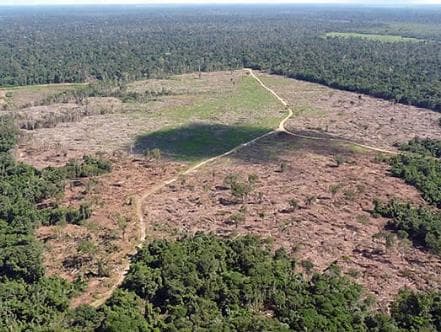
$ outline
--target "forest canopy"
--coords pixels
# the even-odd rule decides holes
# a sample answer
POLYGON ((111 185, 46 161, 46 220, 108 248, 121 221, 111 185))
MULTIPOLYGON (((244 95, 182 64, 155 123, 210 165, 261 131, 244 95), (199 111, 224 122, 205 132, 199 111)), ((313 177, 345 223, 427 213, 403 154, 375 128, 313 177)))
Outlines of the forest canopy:
POLYGON ((2 9, 0 20, 0 85, 20 85, 101 80, 133 80, 186 72, 223 70, 250 67, 347 90, 360 92, 395 101, 441 110, 441 10, 434 8, 428 10, 340 8, 294 6, 242 7, 93 7, 72 7, 67 11, 61 7, 37 9, 2 9), (422 40, 418 42, 388 42, 363 38, 350 38, 326 35, 331 32, 389 35, 422 40))

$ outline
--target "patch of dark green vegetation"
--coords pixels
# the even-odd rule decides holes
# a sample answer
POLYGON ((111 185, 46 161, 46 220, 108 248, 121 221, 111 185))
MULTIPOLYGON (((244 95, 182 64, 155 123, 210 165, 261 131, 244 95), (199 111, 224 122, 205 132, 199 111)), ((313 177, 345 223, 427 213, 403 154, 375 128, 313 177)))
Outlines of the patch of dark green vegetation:
POLYGON ((441 11, 435 8, 390 9, 384 8, 341 8, 294 6, 267 6, 264 11, 260 6, 218 7, 124 7, 105 8, 79 6, 74 8, 47 8, 43 10, 3 8, 0 23, 0 85, 21 85, 70 82, 143 79, 187 72, 224 70, 250 67, 347 90, 365 93, 403 103, 441 110, 441 70, 439 26, 441 11), (393 35, 426 40, 413 43, 390 43, 362 38, 322 38, 328 32, 349 33, 381 33, 385 39, 397 39, 393 35))
POLYGON ((373 202, 375 206, 373 214, 390 219, 385 227, 397 233, 400 238, 407 238, 411 240, 415 246, 431 251, 437 254, 441 254, 441 212, 439 209, 441 206, 441 159, 441 140, 415 138, 404 144, 399 145, 400 154, 390 159, 391 169, 392 175, 402 178, 409 184, 414 186, 421 192, 423 197, 433 207, 421 206, 414 206, 409 203, 396 200, 392 200, 386 203, 377 201, 373 202))
POLYGON ((175 128, 162 130, 138 137, 135 143, 135 152, 140 153, 147 151, 159 150, 164 156, 175 159, 189 161, 194 161, 222 154, 241 144, 260 136, 272 130, 271 128, 239 126, 231 126, 219 124, 210 124, 196 123, 191 125, 175 128))
POLYGON ((391 315, 395 324, 388 322, 380 327, 377 327, 372 331, 441 331, 441 292, 430 292, 423 294, 415 293, 407 289, 403 289, 398 296, 398 300, 391 304, 391 315), (394 325, 399 328, 394 328, 394 325))
POLYGON ((390 219, 387 224, 386 228, 390 229, 398 234, 400 238, 409 238, 415 245, 431 251, 437 254, 441 254, 441 212, 421 206, 417 207, 407 203, 394 200, 387 203, 375 201, 374 214, 390 219))
POLYGON ((104 169, 108 170, 108 164, 91 158, 85 158, 84 163, 79 167, 66 166, 66 168, 38 170, 30 166, 15 161, 9 151, 15 146, 17 133, 13 123, 10 119, 1 118, 0 123, 0 329, 6 328, 11 331, 38 330, 38 327, 44 326, 50 330, 62 313, 68 309, 70 297, 81 288, 81 283, 71 284, 64 280, 54 277, 49 278, 44 276, 44 269, 42 261, 42 246, 34 236, 34 229, 40 225, 53 224, 55 220, 63 219, 67 222, 78 223, 90 216, 90 208, 82 205, 79 209, 58 207, 55 202, 55 197, 63 194, 65 180, 73 176, 101 173, 104 169), (50 205, 43 209, 41 205, 50 205))
POLYGON ((399 145, 399 149, 402 151, 416 153, 418 154, 431 156, 437 158, 441 158, 441 140, 437 140, 426 138, 424 139, 416 137, 407 143, 399 145))
POLYGON ((364 296, 361 287, 340 275, 337 266, 333 265, 323 274, 314 274, 308 279, 294 272, 295 264, 282 249, 272 253, 270 244, 249 236, 233 239, 222 239, 207 235, 198 235, 174 241, 155 241, 145 246, 135 257, 125 282, 105 305, 96 310, 85 305, 67 314, 63 327, 79 331, 119 331, 123 330, 138 331, 375 331, 435 331, 440 327, 441 317, 440 305, 441 293, 419 294, 404 290, 392 305, 390 315, 381 314, 371 309, 372 302, 364 296))
POLYGON ((441 207, 441 160, 437 158, 440 153, 440 141, 428 139, 423 140, 415 139, 399 148, 404 151, 409 151, 414 153, 402 153, 390 159, 391 169, 392 175, 402 178, 409 184, 414 186, 421 191, 425 200, 431 204, 441 207))

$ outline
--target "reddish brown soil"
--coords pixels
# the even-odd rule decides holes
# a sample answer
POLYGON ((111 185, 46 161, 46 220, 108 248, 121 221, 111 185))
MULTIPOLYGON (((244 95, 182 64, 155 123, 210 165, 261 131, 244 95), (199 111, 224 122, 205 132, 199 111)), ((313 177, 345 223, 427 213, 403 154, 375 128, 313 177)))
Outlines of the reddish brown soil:
POLYGON ((305 130, 321 131, 334 136, 377 147, 390 149, 396 143, 402 143, 417 136, 439 139, 441 135, 441 128, 438 122, 441 117, 441 114, 425 109, 399 104, 359 94, 334 89, 311 83, 271 75, 261 74, 259 76, 267 86, 271 88, 291 105, 299 113, 287 123, 287 129, 294 132, 301 132, 305 130))
POLYGON ((121 267, 128 254, 133 251, 140 235, 140 224, 136 216, 135 205, 135 198, 152 185, 174 176, 182 167, 180 164, 160 161, 146 161, 125 156, 113 159, 113 170, 110 174, 68 185, 63 203, 68 206, 77 206, 81 202, 93 203, 93 215, 83 226, 65 225, 45 227, 40 227, 37 231, 37 236, 45 245, 45 252, 44 261, 47 274, 60 276, 69 280, 73 280, 81 276, 87 279, 87 288, 80 298, 74 300, 74 304, 91 303, 91 293, 95 296, 107 290, 113 279, 97 276, 97 263, 101 260, 111 276, 121 267), (86 255, 78 252, 79 243, 85 240, 91 241, 97 248, 92 255, 86 255), (127 226, 124 231, 118 224, 118 217, 126 217, 127 226))
POLYGON ((298 260, 310 260, 318 271, 324 270, 335 261, 345 271, 377 296, 380 307, 384 307, 402 286, 419 289, 438 288, 440 284, 441 260, 437 257, 415 248, 405 243, 397 243, 391 248, 386 248, 385 239, 374 236, 383 230, 386 220, 373 218, 370 214, 374 198, 385 200, 395 197, 423 204, 420 195, 415 189, 388 175, 387 165, 375 161, 375 155, 355 153, 346 146, 306 140, 290 137, 284 133, 243 150, 230 159, 224 159, 172 185, 153 196, 146 203, 146 220, 151 227, 147 232, 152 238, 191 234, 201 231, 224 235, 251 233, 267 238, 272 238, 277 247, 282 246, 291 251, 298 260), (251 174, 258 175, 258 181, 252 193, 241 203, 234 203, 229 189, 224 186, 225 176, 235 173, 245 179, 251 174), (231 221, 231 217, 245 211, 245 219, 238 224, 231 221), (335 158, 339 154, 346 162, 337 168, 335 158), (295 201, 299 206, 295 209, 291 208, 289 201, 295 201))

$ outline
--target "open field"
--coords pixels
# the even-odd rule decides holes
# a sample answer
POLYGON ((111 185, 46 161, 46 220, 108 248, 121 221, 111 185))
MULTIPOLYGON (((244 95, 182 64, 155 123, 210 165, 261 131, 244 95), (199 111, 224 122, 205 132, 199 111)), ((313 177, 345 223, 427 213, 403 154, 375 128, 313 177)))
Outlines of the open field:
POLYGON ((76 89, 85 85, 80 83, 76 83, 74 84, 58 84, 42 85, 26 86, 10 87, 0 88, 0 111, 2 108, 11 109, 20 109, 33 106, 38 105, 46 98, 55 94, 76 89))
POLYGON ((370 214, 374 199, 400 198, 419 203, 423 202, 418 192, 398 179, 388 176, 387 165, 376 161, 376 155, 355 149, 348 145, 320 142, 296 138, 280 133, 244 149, 226 159, 222 159, 201 171, 165 188, 146 202, 145 209, 149 238, 172 237, 205 232, 226 236, 252 233, 273 240, 276 247, 285 247, 300 261, 311 261, 315 271, 322 271, 336 262, 345 273, 367 287, 378 299, 380 307, 384 307, 397 293, 400 288, 433 289, 440 286, 441 260, 437 257, 414 248, 397 240, 393 246, 387 246, 382 234, 386 220, 373 218, 370 214), (234 196, 225 181, 230 175, 237 175, 243 183, 250 177, 255 177, 254 189, 242 200, 234 196), (345 162, 337 167, 335 159, 340 158, 345 162))
POLYGON ((327 37, 350 38, 358 38, 370 40, 375 41, 394 43, 395 42, 417 42, 424 41, 416 38, 403 37, 398 35, 369 34, 365 33, 339 32, 330 32, 325 35, 327 37))

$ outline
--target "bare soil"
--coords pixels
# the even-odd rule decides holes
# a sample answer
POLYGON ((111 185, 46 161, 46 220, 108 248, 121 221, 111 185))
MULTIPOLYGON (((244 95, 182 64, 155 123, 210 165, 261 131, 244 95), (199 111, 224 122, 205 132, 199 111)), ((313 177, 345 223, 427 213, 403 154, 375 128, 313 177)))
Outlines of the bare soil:
POLYGON ((392 148, 395 143, 403 143, 417 136, 440 139, 441 135, 441 128, 438 124, 441 114, 430 110, 395 103, 355 93, 338 90, 315 84, 273 75, 261 74, 259 76, 267 86, 273 89, 297 111, 297 115, 290 120, 286 126, 288 130, 299 133, 305 130, 309 130, 351 140, 363 144, 371 145, 381 148, 392 148))
POLYGON ((229 159, 222 159, 197 173, 169 186, 150 198, 145 207, 147 221, 151 238, 179 236, 199 232, 207 232, 225 236, 251 233, 266 238, 272 238, 276 247, 286 247, 299 261, 306 260, 312 261, 315 270, 322 271, 336 262, 344 271, 376 296, 380 307, 384 308, 403 286, 418 289, 437 289, 440 284, 441 262, 440 258, 413 247, 407 243, 398 241, 392 246, 386 246, 385 238, 381 236, 386 220, 372 217, 373 200, 399 198, 417 203, 424 204, 418 192, 399 179, 389 176, 387 165, 376 161, 376 154, 356 152, 347 145, 319 142, 295 138, 279 132, 278 137, 272 137, 238 152, 229 159), (245 181, 249 175, 257 175, 258 180, 252 193, 242 202, 234 198, 223 180, 230 174, 237 174, 245 181), (346 161, 340 166, 336 167, 335 155, 346 161))

